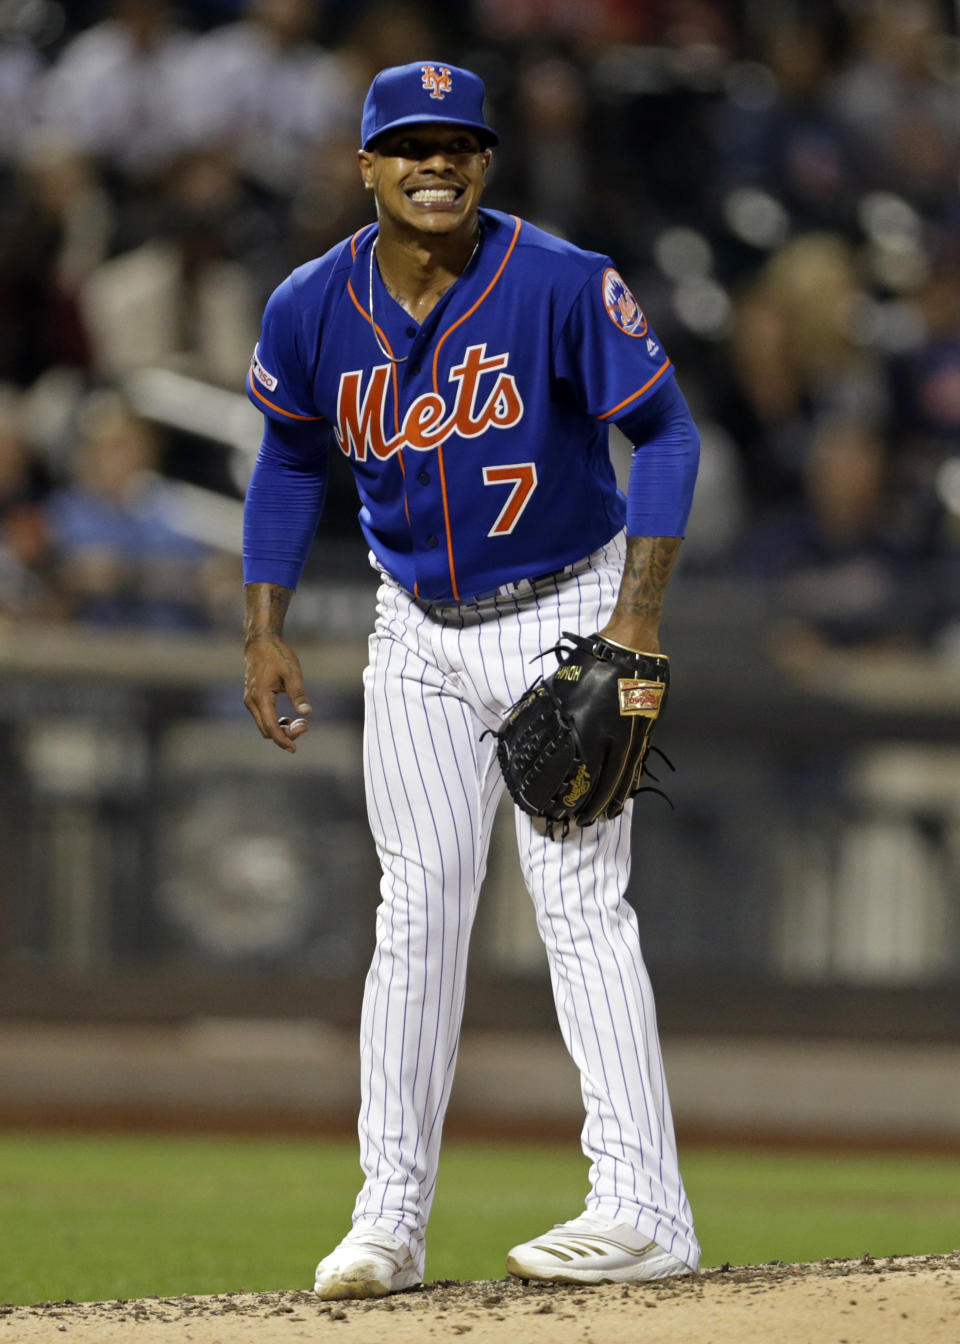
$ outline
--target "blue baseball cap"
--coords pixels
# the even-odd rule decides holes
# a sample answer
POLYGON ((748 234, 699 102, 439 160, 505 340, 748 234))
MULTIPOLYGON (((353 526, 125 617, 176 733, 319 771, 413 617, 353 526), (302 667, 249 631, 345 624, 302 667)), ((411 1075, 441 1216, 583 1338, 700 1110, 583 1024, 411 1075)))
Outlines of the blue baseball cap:
POLYGON ((364 102, 361 127, 361 144, 364 149, 370 148, 377 137, 400 126, 427 123, 441 123, 466 127, 476 132, 484 148, 497 144, 500 137, 486 124, 483 109, 485 89, 482 79, 470 71, 438 61, 422 61, 385 69, 374 78, 364 102))

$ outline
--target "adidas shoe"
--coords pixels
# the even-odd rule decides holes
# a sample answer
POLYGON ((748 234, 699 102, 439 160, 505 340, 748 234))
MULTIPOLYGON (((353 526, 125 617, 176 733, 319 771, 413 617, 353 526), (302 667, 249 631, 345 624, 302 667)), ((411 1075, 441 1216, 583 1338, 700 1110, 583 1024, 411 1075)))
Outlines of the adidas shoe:
POLYGON ((580 1284, 641 1282, 692 1273, 690 1267, 629 1226, 588 1212, 568 1222, 556 1225, 553 1230, 540 1237, 514 1247, 508 1254, 506 1265, 508 1272, 521 1278, 580 1284))
POLYGON ((401 1238, 377 1228, 361 1228, 349 1233, 331 1253, 318 1263, 314 1291, 322 1300, 371 1298, 383 1296, 420 1285, 422 1279, 407 1245, 401 1238))

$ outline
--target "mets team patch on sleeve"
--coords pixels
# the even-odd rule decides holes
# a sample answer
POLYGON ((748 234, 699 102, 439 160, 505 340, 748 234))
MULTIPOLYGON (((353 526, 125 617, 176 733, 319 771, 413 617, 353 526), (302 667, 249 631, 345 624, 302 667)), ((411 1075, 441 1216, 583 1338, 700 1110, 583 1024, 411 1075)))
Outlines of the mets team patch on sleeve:
POLYGON ((278 379, 267 371, 260 362, 259 355, 259 344, 256 344, 253 354, 251 365, 252 372, 257 380, 270 391, 275 391, 278 385, 278 379))
POLYGON ((602 279, 602 291, 605 308, 612 322, 625 334, 635 337, 641 337, 646 334, 648 325, 644 314, 629 288, 617 270, 611 267, 604 271, 602 279))

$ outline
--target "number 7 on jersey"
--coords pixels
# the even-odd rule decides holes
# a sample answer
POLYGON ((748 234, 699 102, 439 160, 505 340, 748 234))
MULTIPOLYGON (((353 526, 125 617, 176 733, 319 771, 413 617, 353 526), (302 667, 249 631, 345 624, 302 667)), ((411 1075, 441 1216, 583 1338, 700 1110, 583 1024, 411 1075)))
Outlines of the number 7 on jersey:
POLYGON ((483 467, 484 485, 512 484, 512 488, 496 520, 487 535, 491 537, 507 535, 513 531, 529 501, 538 481, 536 465, 532 462, 483 467))

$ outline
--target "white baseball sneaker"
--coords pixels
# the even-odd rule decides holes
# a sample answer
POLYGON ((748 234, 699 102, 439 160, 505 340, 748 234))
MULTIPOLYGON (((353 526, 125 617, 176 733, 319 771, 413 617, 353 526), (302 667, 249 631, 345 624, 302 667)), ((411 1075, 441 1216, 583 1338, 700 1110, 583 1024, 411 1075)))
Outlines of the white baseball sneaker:
POLYGON ((405 1242, 391 1233, 378 1229, 360 1228, 349 1233, 330 1254, 317 1265, 314 1291, 321 1299, 330 1300, 370 1298, 383 1296, 420 1285, 422 1277, 405 1242))
POLYGON ((545 1235, 514 1247, 508 1254, 506 1265, 508 1272, 521 1278, 585 1284, 642 1282, 692 1273, 690 1267, 629 1226, 588 1212, 557 1226, 545 1235))

